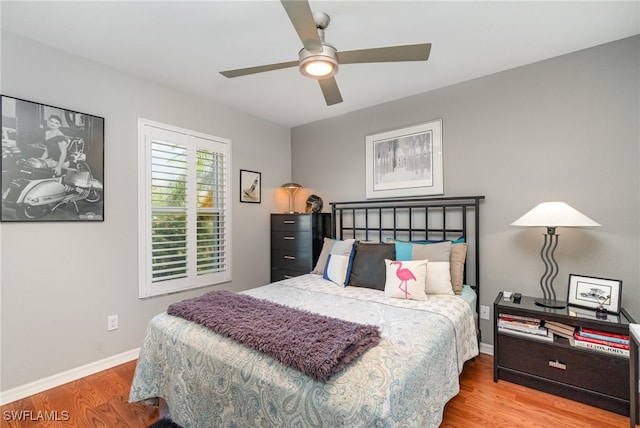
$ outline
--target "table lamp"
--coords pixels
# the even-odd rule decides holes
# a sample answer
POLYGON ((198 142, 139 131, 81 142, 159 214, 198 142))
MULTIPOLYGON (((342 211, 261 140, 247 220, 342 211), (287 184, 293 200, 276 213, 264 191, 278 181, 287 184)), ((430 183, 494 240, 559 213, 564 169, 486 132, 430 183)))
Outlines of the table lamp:
POLYGON ((294 208, 294 196, 297 191, 303 187, 299 184, 291 182, 282 185, 281 188, 285 189, 287 192, 289 196, 289 213, 295 213, 294 208))
POLYGON ((555 232, 557 227, 591 227, 600 225, 564 202, 542 202, 511 224, 512 226, 533 227, 546 227, 547 231, 540 254, 545 266, 545 270, 540 280, 540 284, 543 294, 543 299, 536 299, 535 303, 539 306, 553 308, 566 308, 566 302, 557 300, 555 291, 552 284, 558 273, 558 265, 555 259, 554 253, 558 243, 558 236, 555 232))

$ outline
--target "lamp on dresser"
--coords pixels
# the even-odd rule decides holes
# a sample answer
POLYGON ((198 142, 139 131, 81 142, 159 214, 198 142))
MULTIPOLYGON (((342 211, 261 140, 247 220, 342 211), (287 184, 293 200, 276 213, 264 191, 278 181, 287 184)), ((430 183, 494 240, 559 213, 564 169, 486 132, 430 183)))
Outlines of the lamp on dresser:
POLYGON ((280 187, 282 188, 286 191, 287 191, 289 198, 289 209, 288 213, 295 213, 294 208, 294 200, 295 200, 294 196, 297 191, 302 187, 299 183, 289 182, 284 184, 280 187))
POLYGON ((543 299, 536 299, 535 304, 543 307, 556 308, 566 308, 566 302, 557 300, 555 291, 553 287, 553 282, 557 275, 559 269, 554 255, 558 242, 557 227, 589 227, 601 225, 578 211, 564 202, 542 202, 512 223, 511 226, 534 227, 546 227, 547 232, 544 236, 544 241, 540 254, 544 264, 545 270, 540 280, 540 284, 543 294, 543 299))

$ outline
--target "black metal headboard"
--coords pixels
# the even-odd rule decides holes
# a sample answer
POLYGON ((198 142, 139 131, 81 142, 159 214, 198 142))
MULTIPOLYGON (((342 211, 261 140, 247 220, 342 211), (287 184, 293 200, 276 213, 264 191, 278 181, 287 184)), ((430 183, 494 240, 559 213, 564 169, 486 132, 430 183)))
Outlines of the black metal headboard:
POLYGON ((384 242, 389 239, 410 241, 419 240, 454 240, 462 237, 468 244, 467 257, 465 263, 464 282, 474 288, 478 297, 476 310, 479 314, 480 270, 480 260, 479 205, 484 196, 471 196, 467 197, 444 197, 401 199, 375 200, 330 203, 332 211, 332 226, 333 236, 338 239, 378 240, 384 242), (469 279, 468 271, 473 273, 469 279))

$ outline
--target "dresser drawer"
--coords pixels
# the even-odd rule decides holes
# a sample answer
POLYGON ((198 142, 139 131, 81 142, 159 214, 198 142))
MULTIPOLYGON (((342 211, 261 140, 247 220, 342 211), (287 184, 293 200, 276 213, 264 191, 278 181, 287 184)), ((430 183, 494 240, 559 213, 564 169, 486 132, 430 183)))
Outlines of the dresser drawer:
POLYGON ((624 399, 629 399, 629 382, 620 382, 620 379, 629 379, 629 363, 627 359, 602 353, 582 350, 550 343, 524 339, 504 334, 498 334, 499 353, 497 362, 498 366, 537 376, 624 399))
POLYGON ((291 271, 302 271, 309 273, 313 269, 312 262, 312 254, 310 251, 298 252, 275 249, 272 249, 271 254, 271 263, 272 267, 278 268, 291 271))
POLYGON ((311 231, 311 220, 312 216, 310 215, 290 214, 292 215, 284 214, 279 215, 271 215, 271 231, 278 231, 293 232, 300 231, 311 231))
POLYGON ((300 232, 302 231, 272 231, 271 236, 271 243, 272 249, 276 249, 285 250, 290 252, 309 251, 312 247, 312 237, 310 231, 300 232))
POLYGON ((295 271, 283 269, 282 268, 272 267, 271 272, 271 282, 274 282, 291 278, 305 274, 309 273, 309 271, 295 271))

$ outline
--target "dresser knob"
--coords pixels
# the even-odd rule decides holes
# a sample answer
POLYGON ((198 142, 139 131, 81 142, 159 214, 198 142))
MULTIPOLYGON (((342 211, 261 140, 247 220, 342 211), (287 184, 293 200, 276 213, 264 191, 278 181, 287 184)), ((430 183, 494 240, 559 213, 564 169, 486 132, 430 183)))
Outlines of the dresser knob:
POLYGON ((289 256, 285 255, 284 258, 290 260, 294 260, 297 258, 294 256, 289 256))
POLYGON ((293 240, 297 239, 293 236, 286 236, 282 238, 285 240, 293 240))

